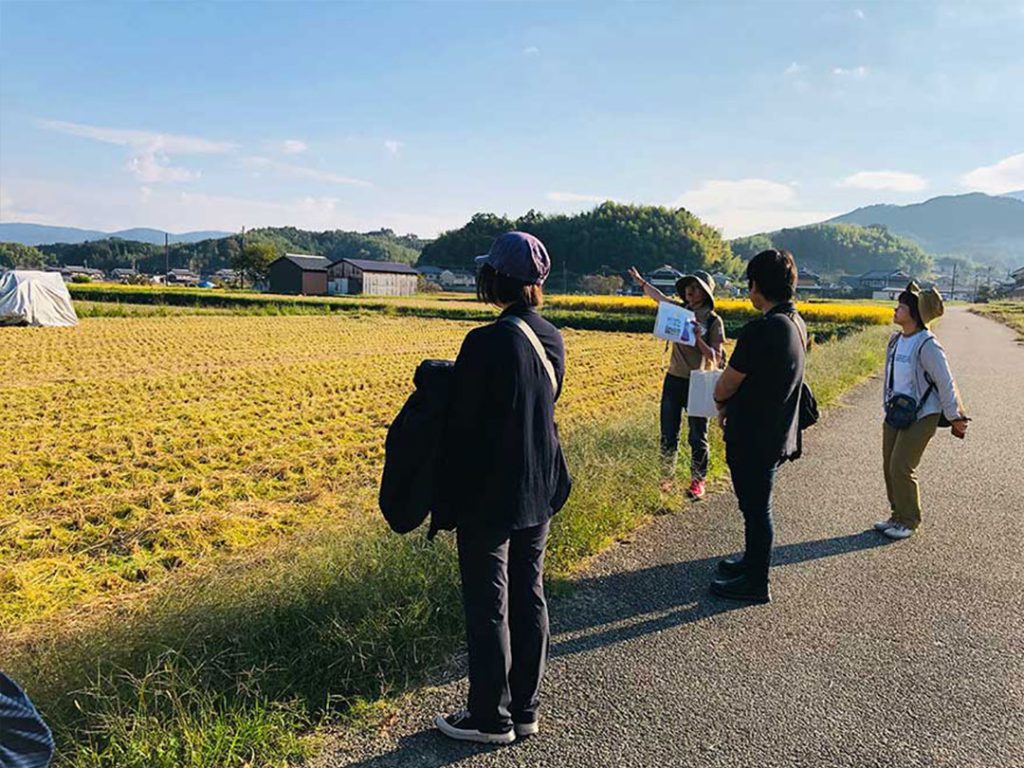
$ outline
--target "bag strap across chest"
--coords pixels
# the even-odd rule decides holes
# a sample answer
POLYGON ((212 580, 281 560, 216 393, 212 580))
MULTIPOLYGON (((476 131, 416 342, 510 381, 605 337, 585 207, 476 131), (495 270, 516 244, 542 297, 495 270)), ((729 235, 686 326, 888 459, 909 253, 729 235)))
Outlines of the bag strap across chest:
POLYGON ((557 396, 558 388, 557 376, 554 367, 545 351, 541 342, 532 328, 520 317, 513 315, 507 315, 500 320, 519 329, 529 341, 548 376, 552 389, 552 394, 557 396))

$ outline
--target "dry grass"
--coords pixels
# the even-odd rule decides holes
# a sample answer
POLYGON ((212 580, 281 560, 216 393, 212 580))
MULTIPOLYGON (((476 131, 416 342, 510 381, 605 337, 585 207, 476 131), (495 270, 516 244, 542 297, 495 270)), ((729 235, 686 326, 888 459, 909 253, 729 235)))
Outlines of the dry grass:
MULTIPOLYGON (((358 489, 373 488, 380 468, 384 430, 411 389, 412 372, 423 357, 453 358, 469 325, 438 320, 330 317, 186 317, 85 320, 75 329, 3 329, 0 333, 0 367, 13 373, 0 383, 0 531, 0 629, 6 629, 98 597, 106 598, 158 581, 168 572, 214 555, 235 552, 291 531, 325 515, 345 516, 358 489)), ((652 402, 657 393, 663 347, 648 336, 566 331, 570 367, 559 416, 564 426, 652 402)))

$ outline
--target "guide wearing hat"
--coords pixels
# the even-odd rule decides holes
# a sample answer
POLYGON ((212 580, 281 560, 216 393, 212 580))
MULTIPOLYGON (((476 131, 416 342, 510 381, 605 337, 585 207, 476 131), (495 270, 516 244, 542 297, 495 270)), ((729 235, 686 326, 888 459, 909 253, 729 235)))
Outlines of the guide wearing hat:
POLYGON ((949 426, 953 435, 959 438, 965 437, 968 421, 944 349, 927 326, 944 313, 943 297, 933 288, 922 290, 913 280, 899 296, 892 320, 902 328, 889 339, 883 381, 883 403, 886 415, 883 424, 883 468, 891 516, 874 524, 874 529, 891 539, 907 539, 921 525, 922 511, 916 471, 926 448, 939 426, 949 426))
MULTIPOLYGON (((696 269, 693 273, 681 276, 676 283, 676 290, 684 306, 694 312, 697 341, 695 347, 673 342, 668 370, 663 383, 660 412, 661 444, 663 471, 662 490, 669 490, 674 477, 682 415, 687 405, 690 372, 709 366, 720 366, 724 359, 722 351, 725 339, 724 322, 714 311, 714 294, 715 282, 710 273, 696 269)), ((686 494, 696 501, 705 495, 705 479, 708 467, 708 419, 689 416, 687 438, 691 453, 691 481, 686 494)), ((644 279, 634 267, 630 267, 629 274, 649 298, 657 302, 678 302, 664 294, 644 279)))

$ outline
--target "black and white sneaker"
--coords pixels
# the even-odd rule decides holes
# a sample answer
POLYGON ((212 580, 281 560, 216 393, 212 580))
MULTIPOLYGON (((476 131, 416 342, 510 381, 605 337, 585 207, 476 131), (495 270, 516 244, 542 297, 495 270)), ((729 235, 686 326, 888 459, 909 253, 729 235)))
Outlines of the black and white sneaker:
POLYGON ((529 722, 518 722, 514 724, 514 732, 517 737, 526 737, 536 735, 539 733, 539 723, 537 719, 529 722))
POLYGON ((497 732, 482 731, 477 728, 469 711, 462 711, 446 716, 437 715, 434 720, 435 726, 445 735, 453 739, 488 744, 505 744, 512 743, 516 737, 516 732, 511 728, 505 731, 497 732))

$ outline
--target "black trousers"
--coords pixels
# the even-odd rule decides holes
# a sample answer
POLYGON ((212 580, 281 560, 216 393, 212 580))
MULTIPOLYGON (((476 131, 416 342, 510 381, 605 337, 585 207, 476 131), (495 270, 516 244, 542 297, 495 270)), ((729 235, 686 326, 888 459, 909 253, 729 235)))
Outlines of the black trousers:
MULTIPOLYGON (((674 470, 683 412, 688 402, 689 379, 666 374, 662 391, 660 410, 661 451, 668 470, 674 470)), ((704 479, 707 473, 709 457, 708 422, 707 418, 688 417, 688 442, 691 452, 690 466, 692 479, 704 479)))
POLYGON ((744 519, 745 539, 745 551, 744 558, 747 574, 755 579, 767 582, 774 536, 772 509, 772 496, 778 461, 767 460, 762 457, 738 450, 730 450, 727 445, 727 461, 739 507, 744 519))
POLYGON ((468 708, 479 729, 486 731, 505 731, 515 722, 526 723, 536 720, 539 704, 539 690, 547 658, 549 642, 549 619, 543 585, 543 568, 549 523, 530 528, 503 532, 457 530, 457 541, 467 633, 470 684, 468 708))

